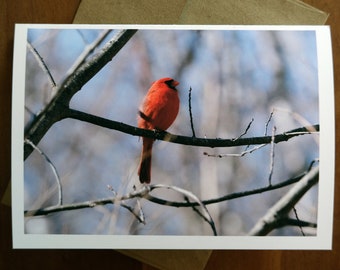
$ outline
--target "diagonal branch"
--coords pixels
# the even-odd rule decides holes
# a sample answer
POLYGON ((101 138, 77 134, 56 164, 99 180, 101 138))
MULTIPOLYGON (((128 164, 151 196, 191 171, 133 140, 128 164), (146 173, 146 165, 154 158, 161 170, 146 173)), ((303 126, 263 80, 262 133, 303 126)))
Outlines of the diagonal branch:
POLYGON ((109 30, 105 30, 99 34, 95 41, 90 44, 87 45, 84 50, 78 57, 71 67, 66 73, 66 77, 70 76, 72 74, 80 67, 84 64, 86 60, 89 56, 99 45, 112 31, 111 29, 107 29, 109 30))
POLYGON ((39 148, 32 143, 32 142, 27 139, 25 140, 25 144, 29 144, 44 158, 51 168, 56 180, 58 191, 58 204, 56 205, 62 205, 63 201, 63 195, 62 197, 63 192, 62 191, 62 186, 61 182, 60 177, 57 170, 55 166, 48 156, 39 148))
POLYGON ((170 189, 184 195, 186 201, 190 203, 189 198, 193 199, 193 200, 202 208, 203 212, 202 214, 195 206, 192 207, 194 211, 198 213, 211 227, 215 237, 216 235, 217 237, 217 233, 216 229, 215 224, 205 204, 195 195, 191 192, 175 186, 164 185, 160 184, 154 184, 156 185, 151 185, 150 188, 151 191, 158 188, 163 188, 170 189))
POLYGON ((113 204, 134 198, 141 198, 150 192, 150 186, 144 186, 138 191, 135 190, 123 196, 119 197, 115 195, 113 197, 94 200, 87 201, 83 202, 69 204, 57 205, 38 209, 30 210, 24 210, 24 216, 27 217, 47 215, 53 213, 65 211, 82 209, 87 208, 92 208, 96 206, 109 204, 113 204))
POLYGON ((278 226, 278 222, 283 218, 287 216, 289 212, 308 190, 318 182, 319 176, 319 166, 313 168, 293 187, 289 190, 287 194, 280 199, 273 207, 269 209, 265 215, 261 218, 249 233, 249 235, 256 236, 261 236, 266 235, 278 226))
MULTIPOLYGON (((202 203, 206 205, 211 204, 213 204, 221 202, 235 199, 239 198, 263 193, 269 191, 275 190, 292 184, 296 183, 302 179, 306 174, 306 173, 296 177, 286 180, 274 185, 264 187, 246 191, 232 193, 220 197, 207 200, 203 200, 202 203)), ((155 197, 149 194, 145 197, 145 198, 152 202, 159 204, 164 205, 175 207, 187 207, 198 206, 198 204, 191 202, 193 203, 186 203, 175 201, 170 201, 155 197)))
POLYGON ((52 88, 54 88, 56 87, 56 83, 51 73, 42 57, 39 53, 33 46, 30 42, 27 42, 27 46, 28 48, 33 54, 35 58, 41 67, 44 72, 45 74, 46 72, 49 81, 50 81, 52 88))
MULTIPOLYGON (((72 74, 58 87, 57 92, 53 99, 25 130, 25 138, 31 141, 34 145, 38 145, 39 142, 53 124, 62 119, 65 118, 64 109, 68 108, 71 98, 114 57, 135 33, 138 30, 120 30, 114 37, 109 40, 99 53, 95 55, 87 62, 83 64, 72 74)), ((32 146, 26 143, 24 146, 24 160, 30 155, 33 150, 32 146)))

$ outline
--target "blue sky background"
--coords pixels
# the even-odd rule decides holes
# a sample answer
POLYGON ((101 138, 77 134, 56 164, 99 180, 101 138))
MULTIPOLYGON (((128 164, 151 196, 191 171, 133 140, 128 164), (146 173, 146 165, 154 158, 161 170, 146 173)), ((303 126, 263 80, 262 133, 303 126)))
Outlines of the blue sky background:
MULTIPOLYGON (((181 83, 178 87, 181 101, 180 113, 168 131, 175 134, 192 136, 188 108, 188 90, 192 87, 192 109, 196 136, 214 138, 234 138, 243 133, 250 121, 254 119, 246 137, 264 135, 266 122, 274 108, 274 116, 268 127, 268 133, 275 126, 279 133, 309 124, 319 123, 318 98, 318 70, 315 31, 193 30, 139 30, 113 60, 109 63, 72 98, 70 107, 83 111, 136 126, 137 113, 140 103, 152 82, 163 77, 172 77, 181 83)), ((142 142, 137 137, 68 119, 55 124, 38 145, 53 162, 62 178, 65 204, 112 196, 105 186, 110 185, 121 195, 131 191, 133 185, 138 185, 137 169, 142 142)), ((270 145, 243 157, 215 158, 204 156, 203 151, 212 154, 241 153, 245 147, 212 149, 155 142, 152 169, 152 183, 172 184, 191 191, 203 199, 215 198, 230 193, 249 190, 267 185, 270 165, 270 145)), ((123 234, 210 235, 211 231, 208 225, 190 209, 165 207, 141 200, 147 221, 146 225, 139 224, 127 210, 117 206, 105 206, 56 214, 46 217, 26 220, 26 231, 30 233, 123 234)), ((28 39, 40 53, 57 83, 61 83, 68 70, 87 45, 94 41, 102 30, 29 29, 28 39)), ((216 224, 220 235, 245 235, 273 204, 287 192, 286 188, 267 193, 208 206, 216 224)), ((276 145, 273 175, 273 184, 301 174, 319 154, 318 135, 306 135, 276 145)), ((25 161, 25 209, 51 205, 56 202, 55 180, 49 167, 36 152, 25 161)), ((26 66, 26 107, 37 114, 51 98, 52 92, 47 77, 28 50, 26 66)), ((299 217, 316 223, 317 213, 317 188, 313 188, 297 206, 299 217)), ((299 229, 289 227, 273 231, 273 235, 300 235, 299 229)), ((160 195, 180 200, 180 196, 161 190, 160 195)), ((25 118, 27 124, 33 117, 28 111, 25 118)), ((307 233, 314 235, 315 231, 306 229, 307 233)), ((114 30, 107 39, 115 35, 114 30)), ((134 205, 133 199, 129 204, 134 205)))

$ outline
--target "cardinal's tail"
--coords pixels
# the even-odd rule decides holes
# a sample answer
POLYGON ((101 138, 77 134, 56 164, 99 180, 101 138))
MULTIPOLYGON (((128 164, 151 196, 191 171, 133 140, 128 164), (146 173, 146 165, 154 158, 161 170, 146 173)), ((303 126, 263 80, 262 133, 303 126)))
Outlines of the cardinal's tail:
POLYGON ((152 152, 152 148, 154 140, 149 138, 143 138, 143 145, 141 157, 141 160, 138 172, 140 182, 143 183, 150 183, 151 179, 151 168, 152 152))

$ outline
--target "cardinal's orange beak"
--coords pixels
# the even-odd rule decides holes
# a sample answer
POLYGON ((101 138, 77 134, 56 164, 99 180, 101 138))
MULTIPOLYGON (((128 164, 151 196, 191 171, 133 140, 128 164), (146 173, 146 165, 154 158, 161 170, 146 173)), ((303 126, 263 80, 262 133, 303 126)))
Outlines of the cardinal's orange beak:
POLYGON ((174 80, 173 80, 172 84, 175 88, 178 84, 179 86, 179 82, 174 80))

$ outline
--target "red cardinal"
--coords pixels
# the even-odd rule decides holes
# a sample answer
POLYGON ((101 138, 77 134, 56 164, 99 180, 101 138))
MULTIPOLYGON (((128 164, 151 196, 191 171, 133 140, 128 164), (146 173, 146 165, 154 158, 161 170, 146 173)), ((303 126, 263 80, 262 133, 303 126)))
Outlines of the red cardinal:
MULTIPOLYGON (((160 130, 164 131, 169 128, 176 118, 179 110, 179 100, 177 88, 175 87, 180 83, 171 78, 162 78, 153 83, 143 101, 141 110, 139 112, 138 123, 138 127, 141 128, 153 130, 160 130)), ((143 145, 140 164, 138 172, 139 178, 141 183, 150 183, 151 179, 151 170, 152 148, 155 139, 143 137, 143 145)))

